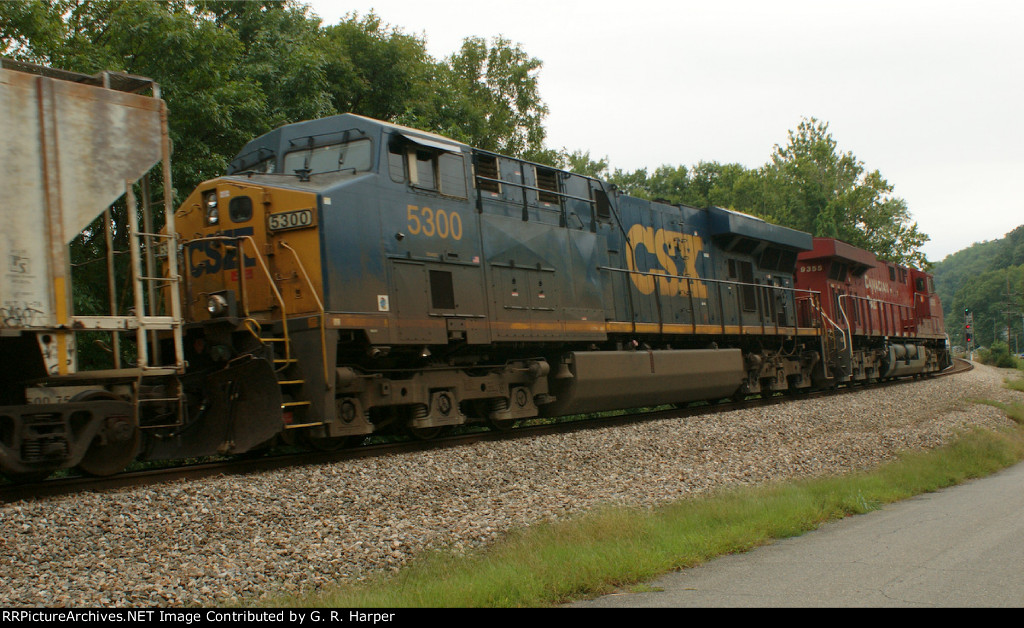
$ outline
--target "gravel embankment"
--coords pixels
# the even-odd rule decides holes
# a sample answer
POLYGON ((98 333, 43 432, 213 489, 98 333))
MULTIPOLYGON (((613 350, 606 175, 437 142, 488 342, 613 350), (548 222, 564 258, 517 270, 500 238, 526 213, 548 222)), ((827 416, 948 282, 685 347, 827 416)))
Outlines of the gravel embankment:
POLYGON ((967 426, 996 428, 1011 424, 997 408, 965 402, 969 398, 1020 400, 1022 395, 1001 387, 1007 372, 979 365, 971 373, 821 400, 804 400, 779 406, 504 443, 484 443, 452 449, 264 473, 0 505, 0 607, 213 605, 280 591, 305 590, 398 566, 430 546, 468 547, 492 540, 508 529, 610 503, 649 505, 730 485, 836 473, 873 466, 904 450, 936 447, 967 426))

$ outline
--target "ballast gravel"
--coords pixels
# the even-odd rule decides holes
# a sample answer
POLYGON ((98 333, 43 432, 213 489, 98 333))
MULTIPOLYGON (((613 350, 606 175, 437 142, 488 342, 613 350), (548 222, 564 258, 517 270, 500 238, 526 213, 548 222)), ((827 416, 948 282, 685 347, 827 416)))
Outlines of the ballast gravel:
POLYGON ((0 607, 192 606, 237 605, 275 593, 308 591, 337 582, 354 581, 381 570, 392 570, 431 547, 468 548, 488 543, 510 529, 558 518, 606 504, 654 505, 723 487, 847 472, 872 467, 893 458, 898 451, 934 448, 973 426, 995 429, 1012 425, 1000 410, 968 400, 1021 401, 1024 396, 1002 386, 1012 372, 979 365, 970 373, 821 399, 806 399, 770 407, 497 443, 482 443, 447 449, 237 476, 0 504, 0 607))

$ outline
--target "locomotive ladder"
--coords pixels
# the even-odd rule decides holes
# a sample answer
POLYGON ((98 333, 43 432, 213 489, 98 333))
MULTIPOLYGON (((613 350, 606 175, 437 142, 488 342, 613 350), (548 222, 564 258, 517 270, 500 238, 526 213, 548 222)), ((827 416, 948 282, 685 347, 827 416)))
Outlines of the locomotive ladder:
MULTIPOLYGON (((303 377, 288 373, 298 364, 298 360, 291 355, 291 343, 286 331, 283 336, 267 336, 262 333, 262 328, 256 320, 251 318, 246 318, 244 323, 246 327, 261 344, 275 346, 280 345, 284 355, 280 358, 278 352, 275 348, 273 361, 278 384, 281 389, 283 399, 281 406, 282 413, 295 409, 305 408, 311 405, 310 400, 295 400, 296 395, 307 382, 303 377)), ((323 423, 285 424, 286 428, 302 427, 322 424, 323 423)), ((282 324, 287 327, 287 319, 282 319, 282 324)))
MULTIPOLYGON (((288 328, 288 316, 285 302, 254 239, 250 236, 238 236, 239 239, 247 241, 251 244, 256 258, 273 293, 281 314, 282 335, 278 337, 268 337, 263 335, 259 324, 256 320, 249 317, 247 301, 243 300, 246 317, 246 327, 262 344, 280 343, 283 350, 283 357, 278 357, 278 352, 274 351, 273 361, 283 397, 288 399, 281 402, 282 413, 295 409, 308 408, 311 404, 310 400, 295 400, 294 396, 308 382, 302 377, 291 373, 298 365, 298 359, 292 356, 291 343, 288 328)), ((320 321, 321 341, 326 382, 329 376, 326 369, 325 320, 325 311, 308 275, 295 250, 284 242, 280 242, 280 246, 290 251, 294 257, 317 303, 320 321)), ((322 420, 313 422, 291 423, 285 425, 286 430, 324 425, 322 420)), ((244 296, 244 273, 239 273, 240 290, 244 296)))
MULTIPOLYGON (((852 335, 849 340, 841 326, 830 318, 825 312, 820 303, 820 292, 810 292, 811 296, 806 297, 810 307, 814 309, 830 329, 824 329, 820 339, 823 356, 836 356, 848 354, 847 358, 852 359, 852 335), (838 345, 837 338, 842 338, 842 347, 838 345)), ((835 378, 831 372, 832 368, 826 359, 824 364, 826 377, 835 378)), ((837 362, 834 367, 843 370, 842 365, 837 362)), ((841 373, 842 378, 849 373, 841 373)))
MULTIPOLYGON (((325 385, 330 388, 330 374, 327 367, 326 340, 326 315, 324 307, 310 278, 295 249, 282 240, 278 245, 291 253, 309 288, 309 292, 317 303, 320 333, 321 347, 325 385)), ((321 420, 295 424, 296 423, 286 425, 286 429, 321 426, 325 423, 321 420)), ((305 400, 298 402, 293 401, 282 403, 282 407, 291 406, 311 406, 311 401, 305 400)), ((305 384, 305 380, 283 380, 282 384, 300 385, 305 384)), ((286 321, 282 321, 285 327, 287 327, 286 321)), ((292 363, 297 362, 293 358, 292 363)))

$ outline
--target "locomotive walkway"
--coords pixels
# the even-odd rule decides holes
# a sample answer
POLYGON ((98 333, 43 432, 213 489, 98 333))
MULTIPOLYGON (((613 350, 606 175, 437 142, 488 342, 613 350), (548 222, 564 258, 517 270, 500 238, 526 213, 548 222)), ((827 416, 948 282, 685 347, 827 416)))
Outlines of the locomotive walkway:
POLYGON ((615 594, 568 605, 572 607, 631 608, 652 607, 1018 607, 1024 604, 1024 578, 1020 577, 1024 559, 1024 493, 1024 463, 992 476, 887 506, 880 510, 825 525, 818 530, 745 553, 717 559, 703 566, 669 574, 649 583, 652 592, 615 594))

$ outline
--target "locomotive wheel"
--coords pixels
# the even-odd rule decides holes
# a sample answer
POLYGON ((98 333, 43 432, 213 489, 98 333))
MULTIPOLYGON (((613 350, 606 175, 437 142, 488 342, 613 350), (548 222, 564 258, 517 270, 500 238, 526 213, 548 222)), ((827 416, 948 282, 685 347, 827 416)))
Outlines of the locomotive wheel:
MULTIPOLYGON (((141 432, 129 417, 107 417, 106 439, 99 435, 92 442, 77 467, 83 473, 98 477, 113 475, 125 469, 135 458, 139 451, 141 440, 141 432)), ((74 401, 104 400, 119 400, 120 397, 105 391, 90 391, 75 398, 74 401)))
POLYGON ((501 432, 508 431, 514 428, 518 425, 519 421, 518 419, 497 419, 487 418, 486 422, 490 429, 501 432))
POLYGON ((411 425, 407 425, 407 430, 412 437, 417 440, 431 440, 439 436, 444 429, 444 426, 426 427, 415 427, 411 425))
POLYGON ((358 445, 365 439, 365 435, 359 435, 335 437, 316 437, 305 433, 302 437, 302 443, 310 449, 316 451, 327 452, 331 452, 358 445))

